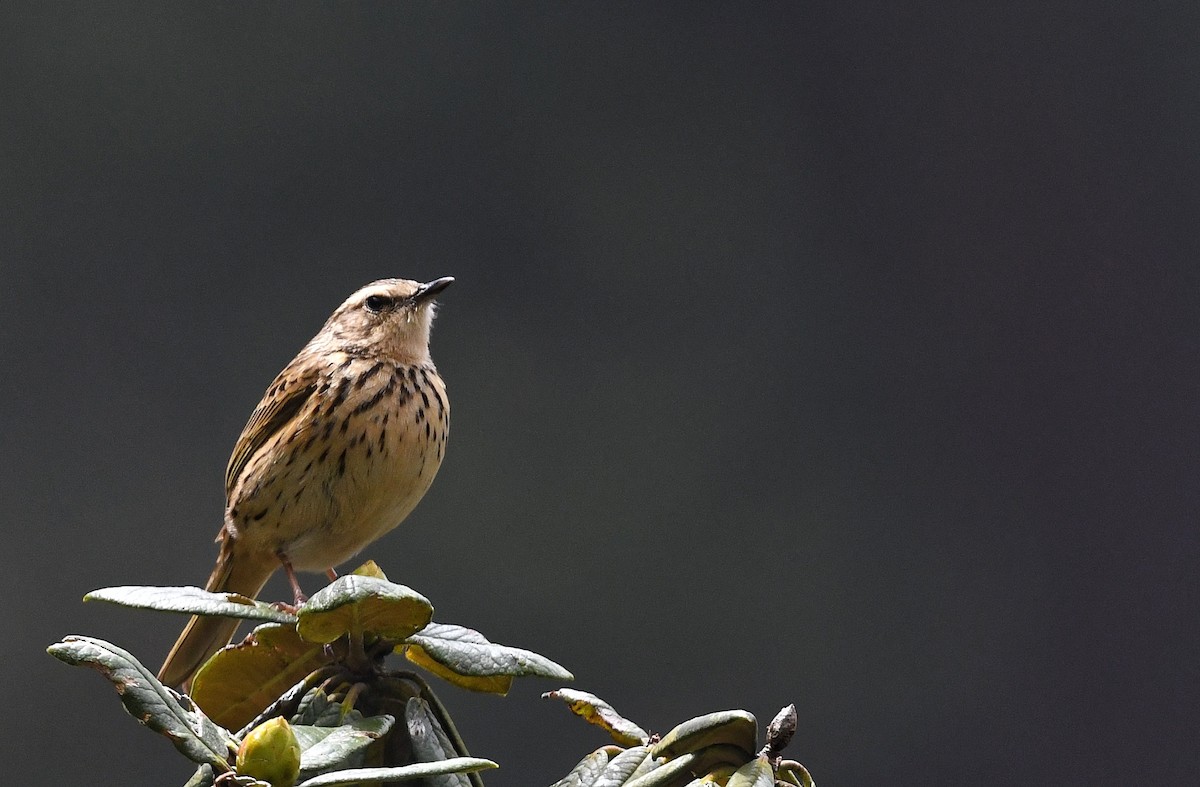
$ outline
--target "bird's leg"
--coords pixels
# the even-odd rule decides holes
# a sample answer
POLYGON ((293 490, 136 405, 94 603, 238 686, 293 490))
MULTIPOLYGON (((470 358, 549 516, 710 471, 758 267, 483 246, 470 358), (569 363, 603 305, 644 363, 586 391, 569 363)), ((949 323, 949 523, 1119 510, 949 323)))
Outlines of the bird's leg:
MULTIPOLYGON (((326 643, 324 646, 324 653, 328 659, 334 657, 333 643, 326 643)), ((331 582, 337 579, 338 575, 333 567, 327 569, 325 573, 330 581, 331 582)))
POLYGON ((294 607, 298 608, 304 604, 307 600, 307 596, 303 593, 290 560, 287 557, 282 551, 277 551, 276 555, 283 567, 294 595, 294 607))

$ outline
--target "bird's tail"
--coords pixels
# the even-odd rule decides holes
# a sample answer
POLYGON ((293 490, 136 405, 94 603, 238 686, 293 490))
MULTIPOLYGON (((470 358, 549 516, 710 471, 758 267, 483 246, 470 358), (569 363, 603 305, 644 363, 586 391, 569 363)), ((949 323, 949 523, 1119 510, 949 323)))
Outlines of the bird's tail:
MULTIPOLYGON (((194 673, 213 653, 228 644, 241 620, 212 616, 193 616, 172 648, 158 674, 159 681, 168 686, 183 685, 184 690, 188 690, 194 673)), ((232 592, 255 598, 279 564, 273 557, 265 560, 244 553, 234 556, 234 540, 223 533, 218 561, 206 585, 206 590, 213 592, 232 592)))

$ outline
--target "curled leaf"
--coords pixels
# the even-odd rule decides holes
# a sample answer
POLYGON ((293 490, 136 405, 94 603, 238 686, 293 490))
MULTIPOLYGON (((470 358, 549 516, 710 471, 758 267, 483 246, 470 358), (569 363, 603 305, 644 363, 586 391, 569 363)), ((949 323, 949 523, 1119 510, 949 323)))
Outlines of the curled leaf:
POLYGON ((752 714, 741 710, 731 710, 702 715, 682 723, 673 729, 654 745, 651 751, 654 756, 664 756, 668 758, 716 744, 724 744, 736 746, 746 752, 743 761, 749 759, 756 748, 756 719, 752 714))
POLYGON ((774 772, 769 758, 765 755, 759 755, 739 768, 729 779, 726 787, 775 787, 775 781, 774 772))
POLYGON ((648 754, 648 746, 636 746, 625 750, 611 759, 594 783, 592 787, 620 787, 628 781, 636 773, 644 773, 650 770, 642 767, 647 759, 651 759, 648 754))
POLYGON ((456 773, 466 773, 498 767, 496 763, 489 760, 470 757, 460 757, 435 763, 424 763, 392 768, 367 768, 339 770, 304 781, 296 787, 342 787, 373 782, 386 782, 422 779, 443 774, 456 773))
POLYGON ((568 688, 562 688, 557 690, 544 693, 542 698, 556 698, 565 701, 573 713, 580 716, 590 723, 599 726, 609 732, 616 742, 624 746, 634 746, 648 742, 649 734, 636 724, 620 715, 610 704, 593 694, 568 688))
POLYGON ((134 718, 149 728, 166 736, 178 750, 194 762, 210 765, 219 772, 230 772, 229 756, 237 745, 228 731, 216 725, 188 699, 163 686, 151 672, 126 651, 102 640, 79 636, 71 636, 47 649, 50 654, 68 664, 96 669, 114 684, 125 708, 134 718))
POLYGON ((797 787, 815 787, 815 784, 808 770, 800 762, 785 759, 780 762, 778 766, 778 778, 797 787))
POLYGON ((293 625, 268 624, 258 627, 241 643, 224 648, 209 659, 196 674, 192 687, 192 697, 214 720, 230 729, 237 730, 252 720, 286 690, 315 670, 330 663, 331 659, 322 645, 304 641, 298 635, 293 625))
POLYGON ((492 643, 477 631, 456 625, 431 623, 419 632, 409 636, 401 646, 408 659, 465 688, 502 694, 507 692, 510 680, 471 680, 482 678, 506 678, 526 676, 539 676, 565 680, 574 679, 569 672, 551 660, 527 650, 492 643))

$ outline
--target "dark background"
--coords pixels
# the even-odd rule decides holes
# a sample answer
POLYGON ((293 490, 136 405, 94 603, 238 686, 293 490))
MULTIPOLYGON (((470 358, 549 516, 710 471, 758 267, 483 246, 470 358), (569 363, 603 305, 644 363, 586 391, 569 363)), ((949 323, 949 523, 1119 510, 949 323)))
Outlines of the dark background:
MULTIPOLYGON (((157 666, 183 619, 79 603, 84 591, 111 584, 202 584, 214 559, 226 458, 264 386, 350 292, 374 278, 455 275, 434 334, 434 355, 450 386, 455 424, 443 472, 412 518, 365 554, 435 601, 440 618, 549 655, 628 715, 659 732, 696 713, 743 706, 765 721, 787 701, 800 705, 800 730, 791 750, 824 785, 1186 783, 1197 774, 1198 670, 1197 510, 1200 95, 1200 16, 1194 3, 821 3, 785 4, 106 4, 6 3, 0 13, 0 374, 6 783, 180 784, 191 770, 166 742, 138 728, 105 680, 58 664, 43 649, 68 633, 103 636, 157 666)), ((554 685, 528 679, 507 700, 442 691, 475 753, 501 761, 493 786, 550 784, 605 737, 536 695, 554 685)))

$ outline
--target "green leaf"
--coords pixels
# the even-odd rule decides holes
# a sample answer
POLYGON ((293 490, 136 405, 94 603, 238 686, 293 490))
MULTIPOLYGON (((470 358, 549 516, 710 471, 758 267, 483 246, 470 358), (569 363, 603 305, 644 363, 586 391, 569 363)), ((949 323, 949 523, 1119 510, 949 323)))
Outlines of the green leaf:
POLYGON ((727 766, 739 767, 751 757, 738 747, 725 744, 715 744, 693 752, 686 753, 667 761, 654 769, 636 776, 626 783, 625 787, 680 787, 687 784, 696 775, 705 775, 717 769, 727 766))
MULTIPOLYGON (((257 780, 251 776, 229 773, 224 775, 220 787, 274 787, 270 783, 257 780)), ((214 787, 215 780, 209 768, 206 778, 199 770, 183 787, 214 787)), ((199 766, 203 770, 207 766, 199 766)))
POLYGON ((410 588, 373 577, 350 574, 341 577, 314 595, 298 612, 298 631, 301 637, 311 642, 329 643, 350 632, 357 636, 369 631, 386 639, 401 640, 422 629, 431 619, 433 609, 428 599, 410 588))
POLYGON ((363 764, 367 747, 388 733, 395 723, 393 717, 385 715, 359 719, 336 727, 294 726, 293 730, 302 750, 300 780, 310 779, 325 773, 358 767, 363 764))
POLYGON ((607 765, 609 761, 609 754, 603 748, 595 751, 581 759, 569 773, 552 787, 590 787, 607 765))
POLYGON ((714 744, 726 744, 736 746, 746 752, 743 761, 750 758, 757 748, 756 718, 751 714, 741 710, 732 710, 701 715, 678 725, 653 746, 651 751, 654 756, 674 757, 686 752, 695 751, 714 744))
POLYGON ((212 787, 215 783, 215 775, 211 766, 206 764, 200 764, 197 768, 193 775, 184 785, 184 787, 212 787))
MULTIPOLYGON (((457 751, 431 710, 429 703, 418 697, 413 697, 407 701, 405 709, 405 721, 412 746, 414 761, 426 763, 442 761, 455 757, 457 751)), ((428 781, 428 787, 470 787, 471 783, 465 773, 454 773, 431 777, 428 781)))
POLYGON ((494 694, 502 696, 506 695, 511 688, 513 677, 509 675, 475 676, 460 674, 435 660, 420 646, 410 644, 397 647, 397 651, 402 651, 409 661, 456 686, 472 691, 494 694))
POLYGON ((799 787, 814 787, 815 784, 808 770, 800 763, 794 760, 785 760, 780 761, 778 768, 778 775, 780 779, 799 787))
POLYGON ((386 581, 387 578, 385 574, 374 560, 368 560, 364 563, 350 572, 355 575, 374 577, 386 581))
POLYGON ((136 719, 147 727, 168 737, 176 748, 194 762, 211 765, 222 773, 231 770, 228 759, 237 744, 228 731, 216 725, 188 699, 163 686, 155 676, 126 651, 102 640, 79 636, 71 636, 47 649, 50 654, 68 664, 93 668, 112 681, 126 710, 136 719))
MULTIPOLYGON (((461 678, 473 678, 539 676, 562 680, 573 680, 572 674, 551 660, 527 650, 491 643, 479 632, 457 625, 431 623, 419 632, 409 636, 402 647, 408 659, 465 688, 488 691, 492 689, 478 687, 476 683, 461 678), (432 664, 440 665, 443 669, 435 669, 432 664)), ((494 693, 506 693, 507 685, 503 690, 494 693)))
POLYGON ((699 766, 700 756, 695 753, 690 753, 669 761, 649 772, 626 783, 626 787, 677 787, 685 784, 692 779, 693 774, 700 773, 699 766))
POLYGON ((615 741, 622 746, 635 746, 646 742, 649 738, 648 733, 633 722, 623 717, 608 703, 592 693, 565 688, 544 693, 542 698, 556 698, 565 701, 573 713, 580 716, 590 723, 599 726, 609 732, 615 741))
POLYGON ((300 783, 297 787, 342 787, 346 785, 355 785, 371 782, 401 781, 427 778, 443 774, 456 773, 466 773, 498 767, 496 763, 489 760, 470 757, 460 757, 435 763, 424 763, 392 768, 369 768, 342 770, 316 777, 300 783))
POLYGON ((649 748, 645 746, 635 746, 624 751, 612 759, 594 782, 592 787, 619 787, 627 782, 635 772, 640 770, 644 762, 648 757, 649 748))
POLYGON ((764 755, 760 755, 740 767, 729 779, 726 787, 774 787, 775 783, 774 772, 770 760, 764 755))
POLYGON ((103 601, 129 607, 210 616, 219 616, 282 623, 296 623, 296 617, 270 605, 236 593, 212 593, 196 587, 120 586, 95 590, 84 596, 84 601, 103 601))
POLYGON ((318 686, 306 693, 300 701, 290 723, 318 727, 331 727, 338 726, 348 719, 352 721, 363 717, 359 711, 346 707, 342 702, 331 699, 323 687, 318 686))
POLYGON ((298 635, 293 625, 267 624, 258 627, 242 642, 217 651, 198 671, 192 685, 192 697, 214 720, 230 729, 238 730, 252 720, 286 690, 332 660, 322 645, 304 641, 298 635))

